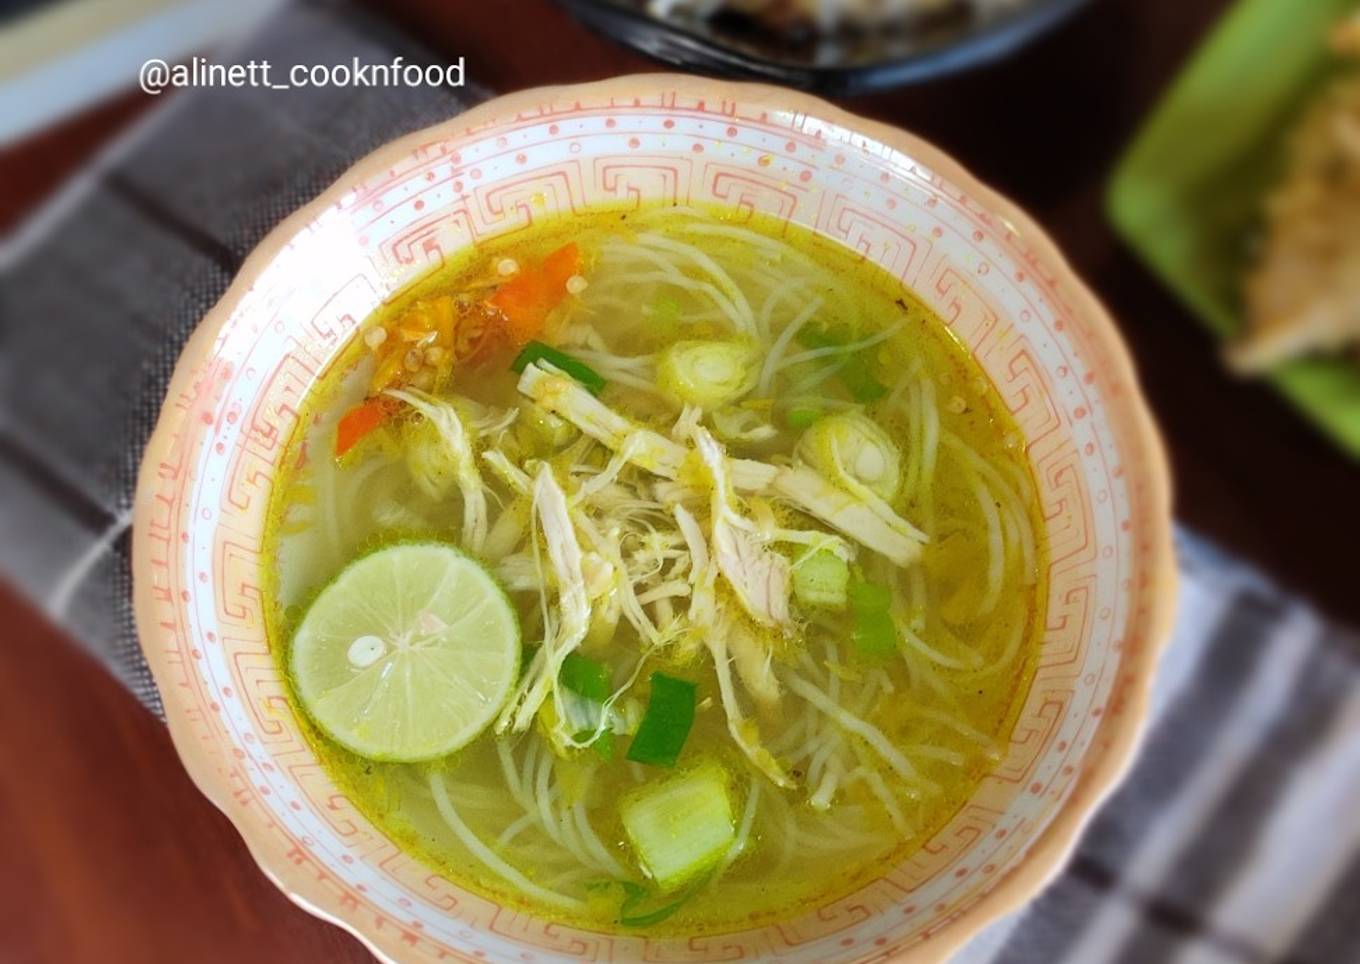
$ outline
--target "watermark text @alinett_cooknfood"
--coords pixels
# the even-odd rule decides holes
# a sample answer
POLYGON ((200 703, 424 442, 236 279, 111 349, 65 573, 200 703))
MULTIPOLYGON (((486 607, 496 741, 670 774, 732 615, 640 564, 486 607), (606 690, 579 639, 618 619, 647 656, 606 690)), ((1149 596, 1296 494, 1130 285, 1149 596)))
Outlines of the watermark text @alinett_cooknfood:
POLYGON ((168 89, 195 88, 265 88, 280 90, 314 87, 407 87, 430 86, 462 87, 465 83, 465 58, 461 57, 448 64, 410 63, 400 56, 386 63, 366 63, 356 57, 349 62, 330 64, 297 64, 280 67, 264 59, 253 59, 247 63, 227 64, 213 62, 202 56, 183 63, 173 63, 153 58, 143 63, 139 71, 139 85, 147 94, 158 95, 168 89))

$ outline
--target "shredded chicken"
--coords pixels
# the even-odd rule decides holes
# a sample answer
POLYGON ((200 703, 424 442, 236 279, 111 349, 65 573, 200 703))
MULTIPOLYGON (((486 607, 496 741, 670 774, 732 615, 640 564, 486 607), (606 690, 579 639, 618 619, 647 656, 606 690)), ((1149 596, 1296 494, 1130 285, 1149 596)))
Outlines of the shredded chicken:
POLYGON ((582 483, 571 499, 573 506, 590 501, 599 493, 614 486, 624 469, 648 447, 649 441, 638 432, 624 437, 620 446, 604 469, 582 483))
POLYGON ((793 781, 768 749, 761 744, 758 727, 755 722, 743 713, 734 688, 731 673, 731 663, 727 649, 729 630, 726 626, 719 626, 707 634, 705 640, 715 664, 721 698, 727 720, 729 734, 751 763, 776 785, 782 788, 793 787, 793 781))
POLYGON ((528 501, 522 498, 516 498, 504 507, 489 530, 483 545, 483 556, 489 561, 495 563, 516 550, 527 534, 531 509, 528 501))
POLYGON ((728 476, 726 455, 722 447, 705 428, 696 426, 692 432, 697 451, 710 477, 710 515, 712 554, 719 570, 729 583, 742 607, 761 626, 787 626, 792 623, 789 609, 790 573, 788 560, 763 544, 753 523, 739 512, 728 476))
MULTIPOLYGON (((519 381, 519 391, 548 411, 565 419, 587 435, 619 453, 630 438, 634 441, 628 461, 663 478, 673 480, 680 476, 687 454, 685 446, 661 434, 642 427, 612 410, 571 378, 539 363, 527 365, 519 381)), ((742 491, 761 491, 772 482, 776 468, 751 460, 731 460, 732 483, 742 491)))
POLYGON ((773 483, 774 491, 805 511, 872 550, 881 553, 899 566, 909 566, 917 561, 927 537, 895 512, 886 502, 867 492, 851 492, 832 483, 815 470, 802 466, 780 470, 773 483))
MULTIPOLYGON (((881 553, 900 566, 914 564, 927 537, 872 493, 848 492, 807 466, 786 469, 747 459, 725 459, 732 489, 743 492, 776 494, 868 548, 881 553)), ((615 412, 569 378, 533 365, 527 366, 518 385, 522 393, 577 426, 583 432, 619 454, 628 445, 627 460, 673 484, 657 492, 663 503, 677 504, 698 493, 691 485, 675 482, 685 463, 687 448, 676 441, 639 426, 615 412)))
POLYGON ((526 553, 515 553, 503 557, 497 563, 495 569, 496 574, 506 589, 511 592, 538 592, 544 588, 532 556, 526 553))
POLYGON ((452 405, 424 392, 415 389, 401 390, 389 389, 386 394, 411 406, 435 426, 443 443, 454 459, 457 485, 461 493, 463 506, 462 541, 473 553, 480 553, 487 536, 488 516, 485 489, 477 467, 471 435, 452 405))
MULTIPOLYGON (((646 612, 637 597, 636 587, 632 578, 621 575, 616 584, 616 598, 622 614, 649 646, 662 645, 667 639, 646 612)), ((602 531, 586 513, 576 508, 572 514, 583 536, 594 551, 611 564, 621 574, 629 572, 623 557, 620 536, 617 529, 612 528, 602 531)))
MULTIPOLYGON (((601 531, 582 506, 580 498, 569 500, 568 510, 573 523, 594 553, 611 566, 615 574, 614 592, 604 597, 602 611, 592 614, 590 633, 592 641, 597 640, 611 618, 618 623, 613 608, 626 619, 649 645, 659 645, 665 641, 664 635, 649 617, 638 600, 633 581, 623 560, 617 531, 601 531)), ((529 493, 531 483, 528 476, 499 452, 489 451, 483 455, 486 463, 513 491, 522 494, 529 493)))
POLYGON ((847 562, 854 561, 857 555, 856 547, 837 535, 819 530, 791 529, 780 525, 768 500, 761 498, 754 498, 749 501, 752 519, 762 539, 770 543, 784 543, 803 546, 815 551, 824 549, 847 562))
POLYGON ((673 509, 677 523, 686 540, 692 559, 690 578, 692 590, 689 618, 693 631, 701 637, 714 662, 723 707, 731 737, 753 765, 779 787, 792 787, 792 780, 769 751, 761 745, 757 725, 743 713, 733 684, 727 640, 734 634, 734 624, 724 613, 716 592, 716 568, 710 555, 698 520, 683 506, 677 505, 673 509))
POLYGON ((691 556, 690 579, 692 590, 689 618, 695 627, 701 629, 711 629, 715 623, 717 607, 716 590, 716 571, 712 566, 702 529, 696 518, 683 506, 677 505, 673 510, 678 526, 686 541, 691 556))
POLYGON ((571 378, 539 363, 527 365, 519 380, 519 391, 548 411, 569 421, 588 436, 618 453, 632 439, 630 462, 666 478, 676 478, 686 455, 685 447, 657 433, 640 426, 609 408, 571 378))
POLYGON ((621 570, 597 552, 592 550, 583 553, 582 566, 588 600, 591 606, 591 616, 589 628, 583 646, 604 646, 613 638, 622 614, 620 586, 623 580, 621 570))
POLYGON ((488 466, 508 487, 521 496, 527 496, 531 489, 531 481, 529 477, 522 469, 515 465, 501 452, 494 450, 488 450, 483 455, 483 459, 488 466))
POLYGON ((733 620, 730 630, 729 646, 739 677, 746 688, 759 703, 766 706, 772 706, 778 703, 781 693, 780 685, 773 668, 774 651, 770 643, 749 627, 733 620))
POLYGON ((556 583, 558 597, 557 618, 554 626, 546 627, 542 650, 544 659, 535 663, 539 671, 527 673, 498 720, 497 729, 502 732, 508 728, 518 732, 527 729, 548 695, 555 689, 562 665, 567 655, 578 648, 588 632, 591 612, 583 570, 583 554, 570 516, 565 495, 548 465, 540 466, 533 480, 533 505, 556 583))
POLYGON ((678 442, 685 442, 700 425, 704 410, 695 405, 686 403, 672 428, 671 437, 678 442))

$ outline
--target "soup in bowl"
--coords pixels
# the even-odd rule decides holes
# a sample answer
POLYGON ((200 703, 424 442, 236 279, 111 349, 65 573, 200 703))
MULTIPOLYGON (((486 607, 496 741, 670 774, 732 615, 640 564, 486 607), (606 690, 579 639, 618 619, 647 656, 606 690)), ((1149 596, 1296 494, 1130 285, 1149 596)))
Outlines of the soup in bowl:
POLYGON ((770 88, 655 75, 507 96, 378 151, 268 238, 186 348, 142 470, 135 537, 138 624, 185 765, 289 895, 394 959, 850 959, 943 955, 1044 882, 1129 756, 1170 602, 1169 510, 1163 457, 1114 327, 1037 229, 930 147, 813 99, 770 88))

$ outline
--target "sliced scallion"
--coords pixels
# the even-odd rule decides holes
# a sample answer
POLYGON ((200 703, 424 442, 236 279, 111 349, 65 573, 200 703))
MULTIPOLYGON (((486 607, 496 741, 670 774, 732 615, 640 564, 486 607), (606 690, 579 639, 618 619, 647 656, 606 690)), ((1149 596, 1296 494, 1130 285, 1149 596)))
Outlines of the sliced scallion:
POLYGON ((642 866, 663 894, 673 891, 718 866, 735 839, 736 832, 726 773, 720 766, 710 763, 642 788, 625 798, 620 808, 622 823, 642 866))
POLYGON ((884 585, 855 581, 849 585, 848 598, 854 621, 852 633, 852 640, 857 649, 866 654, 879 656, 894 652, 897 646, 897 630, 891 615, 891 591, 884 585))
POLYGON ((613 760, 615 747, 614 734, 607 721, 601 722, 604 718, 604 705, 611 695, 612 681, 610 670, 604 663, 573 652, 566 656, 559 674, 559 681, 570 694, 574 694, 575 710, 570 716, 590 724, 574 734, 576 740, 589 746, 606 762, 613 760))
POLYGON ((610 672, 607 666, 601 662, 584 656, 573 651, 565 657, 559 675, 560 682, 568 689, 586 698, 602 704, 609 698, 612 685, 610 672))
POLYGON ((610 879, 594 881, 586 885, 586 889, 601 905, 606 901, 616 902, 615 923, 625 927, 636 928, 652 926, 669 918, 701 891, 712 880, 712 874, 707 874, 697 879, 676 896, 670 897, 660 894, 654 889, 629 880, 610 879))
POLYGON ((837 374, 839 380, 856 400, 862 403, 875 401, 887 395, 887 389, 874 374, 866 351, 850 348, 851 339, 847 331, 836 329, 817 329, 809 326, 802 329, 796 337, 800 344, 809 349, 844 348, 848 357, 844 358, 837 374))
POLYGON ((796 429, 804 429, 810 426, 823 417, 826 413, 821 407, 809 402, 798 402, 788 409, 785 414, 785 422, 788 427, 796 429))
POLYGON ((593 394, 598 395, 607 384, 606 379, 588 365, 576 358, 560 350, 539 341, 529 341, 511 364, 511 369, 517 373, 522 373, 528 365, 539 361, 543 361, 573 378, 593 394))
POLYGON ((648 927, 664 921, 672 916, 689 901, 708 883, 709 877, 705 876, 688 888, 675 899, 653 908, 646 907, 652 894, 648 889, 632 882, 623 882, 622 887, 625 895, 619 910, 618 923, 625 927, 648 927))
POLYGON ((692 682, 676 678, 655 671, 651 676, 651 691, 648 705, 638 730, 630 745, 627 757, 630 761, 662 767, 674 766, 687 739, 694 720, 696 700, 696 685, 692 682))
POLYGON ((669 326, 673 325, 679 320, 681 313, 681 307, 679 303, 669 297, 661 296, 651 307, 651 315, 650 319, 653 324, 669 326))
POLYGON ((606 728, 597 732, 592 730, 583 730, 575 735, 576 740, 588 746, 605 762, 610 762, 614 759, 615 751, 615 736, 612 730, 606 728))
POLYGON ((794 594, 798 601, 806 605, 827 609, 842 610, 846 607, 848 598, 849 568, 847 562, 827 549, 816 549, 808 552, 798 560, 793 569, 792 578, 794 594))
POLYGON ((656 364, 656 383, 663 391, 678 402, 694 404, 711 409, 736 401, 754 388, 758 374, 758 355, 753 347, 745 342, 708 339, 676 341, 658 354, 656 364))

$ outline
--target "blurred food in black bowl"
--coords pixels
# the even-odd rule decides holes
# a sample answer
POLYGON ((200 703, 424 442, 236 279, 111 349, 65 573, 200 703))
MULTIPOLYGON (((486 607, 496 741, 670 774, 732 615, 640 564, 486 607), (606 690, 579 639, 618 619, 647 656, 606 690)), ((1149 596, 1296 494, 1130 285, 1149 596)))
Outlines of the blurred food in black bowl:
POLYGON ((829 95, 869 93, 920 81, 1000 58, 1070 15, 1089 0, 558 0, 580 21, 604 34, 661 61, 693 71, 772 82, 829 95))

